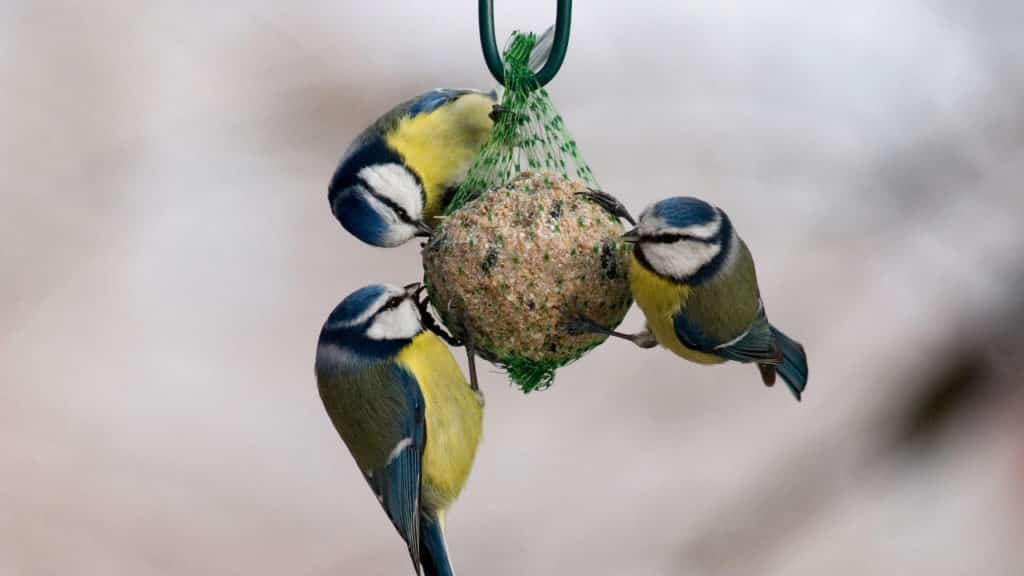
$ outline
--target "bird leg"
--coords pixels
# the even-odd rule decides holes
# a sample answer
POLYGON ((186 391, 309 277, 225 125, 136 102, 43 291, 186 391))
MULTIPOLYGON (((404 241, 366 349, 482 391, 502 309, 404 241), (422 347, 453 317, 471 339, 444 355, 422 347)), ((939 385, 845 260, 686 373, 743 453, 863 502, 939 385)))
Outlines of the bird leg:
POLYGON ((465 323, 463 327, 465 348, 466 347, 471 389, 476 392, 480 392, 475 361, 475 348, 471 332, 465 323))
POLYGON ((420 299, 419 294, 425 291, 425 286, 420 288, 414 301, 420 313, 422 326, 444 340, 449 346, 456 347, 462 346, 466 347, 470 378, 470 385, 472 390, 479 393, 479 389, 475 358, 476 354, 471 332, 466 324, 463 324, 464 339, 460 340, 450 334, 442 328, 435 318, 429 307, 429 295, 420 299))
POLYGON ((613 215, 626 221, 635 226, 636 222, 626 207, 615 197, 603 191, 588 188, 586 191, 577 192, 576 195, 581 196, 597 204, 613 215))
POLYGON ((641 348, 647 349, 657 346, 657 342, 653 335, 649 331, 645 331, 635 334, 628 334, 609 329, 586 317, 581 315, 567 317, 564 322, 564 326, 569 333, 575 335, 588 334, 600 334, 620 338, 631 342, 641 348))

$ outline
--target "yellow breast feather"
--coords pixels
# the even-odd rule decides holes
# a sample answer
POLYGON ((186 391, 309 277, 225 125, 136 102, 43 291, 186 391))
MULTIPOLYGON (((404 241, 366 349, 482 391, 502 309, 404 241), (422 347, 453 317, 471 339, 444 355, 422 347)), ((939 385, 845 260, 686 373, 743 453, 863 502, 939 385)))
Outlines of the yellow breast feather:
POLYGON ((494 103, 487 95, 471 93, 428 113, 402 118, 386 137, 387 144, 401 155, 406 165, 416 172, 423 184, 425 196, 424 216, 428 222, 439 214, 443 208, 441 204, 446 188, 461 182, 478 152, 489 136, 493 123, 489 116, 494 103))
POLYGON ((690 290, 688 286, 662 278, 638 262, 635 257, 631 257, 629 274, 631 290, 635 301, 644 313, 649 330, 653 333, 659 344, 680 356, 696 363, 711 364, 723 362, 718 356, 692 350, 683 345, 676 334, 673 317, 686 303, 690 290))
POLYGON ((401 351, 397 358, 398 363, 411 372, 417 378, 425 403, 426 438, 421 471, 423 504, 436 511, 446 509, 459 494, 471 470, 482 429, 482 406, 477 396, 470 387, 450 352, 441 340, 431 332, 423 332, 401 351))

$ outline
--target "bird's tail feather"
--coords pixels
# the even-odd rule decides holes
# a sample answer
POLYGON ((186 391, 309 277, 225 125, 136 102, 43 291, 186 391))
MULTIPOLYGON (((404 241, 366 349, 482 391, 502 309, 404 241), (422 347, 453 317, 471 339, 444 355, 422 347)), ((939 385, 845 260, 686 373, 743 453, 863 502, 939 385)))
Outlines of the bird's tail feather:
POLYGON ((775 367, 777 372, 781 376, 797 399, 800 400, 807 383, 808 373, 808 367, 806 355, 803 346, 780 331, 773 326, 771 330, 776 341, 783 354, 783 362, 775 367))
POLYGON ((420 525, 420 554, 424 576, 454 576, 444 536, 443 520, 427 513, 422 513, 420 525))

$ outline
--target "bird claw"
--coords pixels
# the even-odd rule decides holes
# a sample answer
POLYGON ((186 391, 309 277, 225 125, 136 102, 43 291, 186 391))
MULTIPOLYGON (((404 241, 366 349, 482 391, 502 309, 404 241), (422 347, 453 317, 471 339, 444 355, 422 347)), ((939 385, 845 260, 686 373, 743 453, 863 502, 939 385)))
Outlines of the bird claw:
POLYGON ((646 331, 635 334, 625 334, 603 326, 597 322, 582 315, 574 314, 563 308, 561 326, 570 335, 578 336, 588 334, 596 334, 623 339, 631 342, 641 348, 647 349, 657 346, 657 341, 651 332, 646 331))
POLYGON ((577 192, 576 195, 581 196, 595 203, 613 215, 626 221, 635 226, 636 222, 626 207, 618 199, 604 191, 592 189, 588 189, 584 191, 577 192))
POLYGON ((470 382, 470 388, 482 398, 482 393, 479 387, 478 379, 475 360, 476 354, 476 350, 471 331, 467 324, 463 324, 463 331, 465 335, 465 345, 467 353, 467 362, 469 370, 470 382))
POLYGON ((464 342, 460 340, 443 329, 440 324, 435 318, 430 308, 430 302, 425 283, 417 292, 413 300, 419 312, 421 321, 423 327, 436 335, 446 342, 449 346, 456 347, 464 346, 464 342))
POLYGON ((563 308, 562 313, 562 319, 560 323, 561 328, 566 331, 569 335, 576 336, 580 336, 586 334, 598 333, 602 332, 601 328, 595 322, 584 316, 570 312, 567 308, 563 308))

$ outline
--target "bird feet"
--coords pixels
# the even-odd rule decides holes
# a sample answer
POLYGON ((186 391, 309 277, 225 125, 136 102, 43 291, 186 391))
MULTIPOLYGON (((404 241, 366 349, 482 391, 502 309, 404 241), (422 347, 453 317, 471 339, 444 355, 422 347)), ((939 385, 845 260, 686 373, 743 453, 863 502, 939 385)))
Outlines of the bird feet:
POLYGON ((430 307, 430 303, 429 296, 426 292, 426 284, 419 288, 414 296, 414 302, 419 312, 422 326, 439 337, 452 347, 459 347, 464 345, 464 342, 447 332, 436 319, 430 307))
POLYGON ((626 221, 635 226, 636 222, 626 207, 615 197, 603 191, 593 189, 589 189, 585 191, 577 192, 576 195, 581 196, 597 204, 613 215, 626 221))
POLYGON ((567 309, 563 309, 562 328, 571 335, 598 334, 620 338, 631 342, 641 348, 645 349, 655 347, 657 342, 653 335, 647 331, 635 334, 626 334, 610 329, 583 315, 571 313, 567 309))
POLYGON ((475 360, 476 352, 471 333, 468 326, 464 324, 463 329, 464 339, 460 340, 443 329, 435 317, 430 307, 429 295, 426 294, 426 285, 420 287, 414 297, 414 301, 420 315, 423 327, 438 336, 450 346, 455 347, 465 346, 467 353, 471 389, 478 394, 483 403, 483 398, 479 387, 475 360))

